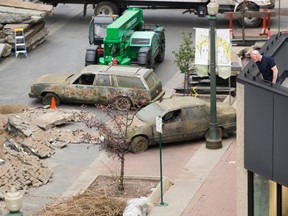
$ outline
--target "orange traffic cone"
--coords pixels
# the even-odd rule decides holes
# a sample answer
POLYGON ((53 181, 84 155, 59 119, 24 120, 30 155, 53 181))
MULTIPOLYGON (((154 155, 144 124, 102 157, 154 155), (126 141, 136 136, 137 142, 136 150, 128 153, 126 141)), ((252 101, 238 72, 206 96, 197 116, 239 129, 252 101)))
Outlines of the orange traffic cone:
POLYGON ((54 97, 52 97, 50 109, 54 109, 52 110, 56 109, 56 102, 54 97))

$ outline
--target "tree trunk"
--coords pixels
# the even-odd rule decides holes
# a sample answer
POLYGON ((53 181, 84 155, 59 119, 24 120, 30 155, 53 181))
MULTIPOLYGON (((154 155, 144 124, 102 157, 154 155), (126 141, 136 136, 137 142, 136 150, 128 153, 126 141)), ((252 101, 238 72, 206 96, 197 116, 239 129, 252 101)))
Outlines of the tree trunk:
POLYGON ((118 189, 120 190, 124 190, 124 165, 125 159, 124 154, 121 154, 120 160, 121 162, 120 174, 119 178, 119 182, 118 189))

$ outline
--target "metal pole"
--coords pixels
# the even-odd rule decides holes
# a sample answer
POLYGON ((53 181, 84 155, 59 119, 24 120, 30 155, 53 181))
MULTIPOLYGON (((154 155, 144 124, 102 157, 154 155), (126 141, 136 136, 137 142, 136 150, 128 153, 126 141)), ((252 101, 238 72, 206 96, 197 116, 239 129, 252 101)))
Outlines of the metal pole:
POLYGON ((159 148, 160 152, 159 150, 160 154, 160 181, 161 191, 161 195, 160 204, 157 206, 166 206, 169 204, 165 203, 164 204, 163 197, 163 183, 162 168, 162 133, 159 133, 159 148))
POLYGON ((229 81, 228 79, 229 83, 229 105, 231 105, 231 76, 229 76, 229 81))
POLYGON ((206 148, 211 149, 217 149, 222 148, 222 140, 220 135, 220 131, 217 124, 217 117, 216 96, 216 69, 215 71, 216 65, 216 37, 215 30, 216 22, 217 18, 216 15, 209 15, 208 17, 210 25, 210 119, 211 117, 210 122, 208 135, 206 138, 206 148))
POLYGON ((278 13, 278 35, 280 32, 280 20, 281 14, 280 16, 281 10, 281 6, 280 8, 281 2, 281 0, 279 0, 279 4, 278 13))
POLYGON ((159 133, 159 137, 160 153, 160 175, 161 191, 161 201, 160 203, 162 206, 163 202, 163 184, 162 169, 162 135, 163 134, 159 133))

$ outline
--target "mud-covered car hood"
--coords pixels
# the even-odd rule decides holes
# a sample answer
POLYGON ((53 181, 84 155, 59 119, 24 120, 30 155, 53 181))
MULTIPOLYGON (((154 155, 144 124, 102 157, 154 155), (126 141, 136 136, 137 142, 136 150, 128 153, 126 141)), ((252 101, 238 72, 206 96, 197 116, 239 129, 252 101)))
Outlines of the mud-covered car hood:
POLYGON ((56 84, 65 83, 68 77, 72 76, 72 74, 48 74, 41 76, 36 79, 33 83, 34 84, 56 84))
POLYGON ((132 124, 128 127, 131 128, 135 128, 144 126, 148 126, 150 124, 143 121, 138 118, 136 117, 138 116, 134 116, 132 124))

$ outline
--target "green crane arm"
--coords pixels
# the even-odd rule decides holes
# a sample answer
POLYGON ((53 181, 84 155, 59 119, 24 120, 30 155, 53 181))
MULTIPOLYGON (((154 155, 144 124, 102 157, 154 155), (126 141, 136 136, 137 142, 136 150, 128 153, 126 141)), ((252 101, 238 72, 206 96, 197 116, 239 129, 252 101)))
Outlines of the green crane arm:
POLYGON ((142 9, 138 8, 128 8, 128 10, 111 24, 107 26, 106 32, 106 36, 105 41, 112 41, 116 42, 116 41, 120 42, 121 38, 129 35, 131 30, 137 31, 141 31, 143 27, 144 23, 143 18, 143 14, 142 9))

